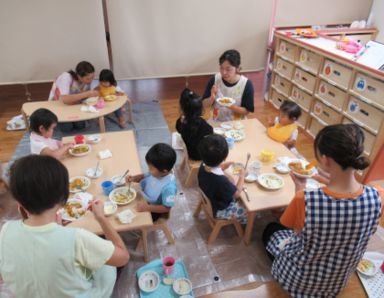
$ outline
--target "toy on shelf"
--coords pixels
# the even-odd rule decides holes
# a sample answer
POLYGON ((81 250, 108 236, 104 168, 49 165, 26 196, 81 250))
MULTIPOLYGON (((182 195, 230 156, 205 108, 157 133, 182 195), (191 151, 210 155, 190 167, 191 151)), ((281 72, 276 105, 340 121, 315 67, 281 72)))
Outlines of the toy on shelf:
POLYGON ((356 41, 350 39, 344 38, 342 38, 341 41, 336 44, 337 49, 339 49, 349 53, 355 54, 360 51, 360 50, 362 47, 362 45, 356 41))
POLYGON ((296 28, 295 30, 297 34, 303 37, 310 38, 316 38, 318 36, 316 32, 311 28, 296 28))

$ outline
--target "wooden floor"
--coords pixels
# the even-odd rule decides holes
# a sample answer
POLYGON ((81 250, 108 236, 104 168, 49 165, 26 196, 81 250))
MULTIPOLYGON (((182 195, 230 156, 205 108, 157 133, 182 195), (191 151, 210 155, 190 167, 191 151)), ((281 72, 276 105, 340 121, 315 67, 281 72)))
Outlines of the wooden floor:
MULTIPOLYGON (((175 124, 176 120, 179 116, 179 110, 178 101, 179 95, 185 86, 187 86, 199 94, 202 94, 209 77, 207 76, 201 76, 197 77, 162 79, 152 79, 125 81, 120 84, 123 89, 127 91, 129 96, 134 102, 145 101, 159 100, 163 113, 171 131, 175 131, 175 124)), ((27 101, 26 90, 25 85, 15 85, 11 86, 0 86, 0 162, 5 162, 10 159, 17 145, 25 131, 14 131, 10 132, 5 130, 6 122, 13 116, 20 114, 20 110, 23 103, 27 101)), ((262 90, 263 73, 248 73, 246 76, 252 80, 255 90, 255 112, 249 118, 257 117, 264 125, 268 117, 276 115, 276 111, 269 103, 265 103, 262 97, 262 90)), ((310 160, 314 159, 313 150, 313 142, 312 138, 301 132, 297 143, 297 147, 300 153, 310 160)), ((50 83, 41 83, 28 85, 28 90, 31 94, 31 98, 35 101, 47 99, 51 85, 50 83)), ((340 297, 366 297, 366 296, 355 273, 340 297)), ((287 295, 279 286, 276 282, 270 282, 263 285, 257 297, 287 297, 287 295)), ((251 283, 240 287, 236 289, 250 289, 259 287, 262 283, 251 283)))

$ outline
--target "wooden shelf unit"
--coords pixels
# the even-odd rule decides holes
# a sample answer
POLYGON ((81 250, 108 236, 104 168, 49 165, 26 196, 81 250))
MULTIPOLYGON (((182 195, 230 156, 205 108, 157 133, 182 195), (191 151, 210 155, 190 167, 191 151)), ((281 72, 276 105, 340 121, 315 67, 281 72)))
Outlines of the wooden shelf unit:
MULTIPOLYGON (((330 51, 317 45, 287 35, 285 31, 275 31, 275 53, 270 87, 268 97, 270 102, 278 109, 282 102, 287 99, 296 102, 302 109, 303 114, 298 121, 302 128, 312 136, 315 137, 319 130, 328 125, 340 123, 354 123, 360 126, 365 134, 365 150, 364 154, 370 158, 371 162, 376 162, 384 142, 384 73, 356 62, 346 55, 338 55, 336 51, 330 51)), ((369 169, 359 173, 359 178, 363 181, 369 169)))

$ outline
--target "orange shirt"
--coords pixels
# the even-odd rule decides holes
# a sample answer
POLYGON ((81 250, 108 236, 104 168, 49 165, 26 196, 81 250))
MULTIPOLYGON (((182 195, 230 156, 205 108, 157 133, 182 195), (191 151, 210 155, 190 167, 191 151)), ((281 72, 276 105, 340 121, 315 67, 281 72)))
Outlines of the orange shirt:
MULTIPOLYGON (((280 219, 281 224, 289 228, 300 231, 303 230, 305 221, 305 206, 304 191, 299 191, 295 196, 286 209, 280 219)), ((350 194, 344 194, 332 192, 332 191, 325 187, 321 189, 323 189, 324 193, 336 199, 344 199, 347 197, 351 197, 352 199, 362 194, 363 190, 363 186, 362 186, 357 192, 350 194)), ((381 199, 382 210, 381 211, 381 215, 383 218, 384 210, 384 188, 378 186, 374 186, 379 192, 381 199)))

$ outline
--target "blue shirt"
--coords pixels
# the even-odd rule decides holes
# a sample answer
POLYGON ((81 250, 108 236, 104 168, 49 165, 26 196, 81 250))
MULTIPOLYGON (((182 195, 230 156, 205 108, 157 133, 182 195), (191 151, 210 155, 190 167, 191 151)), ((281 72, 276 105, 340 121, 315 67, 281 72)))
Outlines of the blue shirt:
POLYGON ((175 176, 173 174, 169 174, 165 176, 161 177, 154 177, 148 173, 144 175, 144 178, 139 182, 143 192, 143 196, 148 203, 156 205, 163 205, 167 207, 174 207, 174 198, 177 193, 177 188, 175 176))

